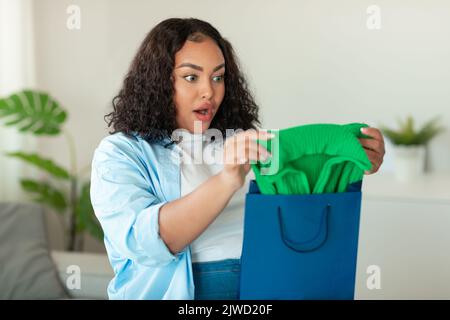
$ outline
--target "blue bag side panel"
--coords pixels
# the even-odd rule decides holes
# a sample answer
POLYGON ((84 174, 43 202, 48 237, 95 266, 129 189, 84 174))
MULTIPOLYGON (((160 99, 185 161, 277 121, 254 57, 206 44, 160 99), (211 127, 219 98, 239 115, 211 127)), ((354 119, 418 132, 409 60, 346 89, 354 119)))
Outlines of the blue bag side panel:
POLYGON ((261 195, 255 183, 251 184, 246 199, 244 225, 244 237, 241 261, 240 299, 354 299, 354 293, 358 244, 361 200, 361 181, 350 186, 346 193, 294 195, 261 195), (305 226, 311 212, 321 213, 330 204, 330 210, 326 241, 316 250, 300 253, 293 250, 284 243, 277 212, 281 207, 288 237, 294 241, 302 241, 314 234, 314 227, 310 234, 305 226))

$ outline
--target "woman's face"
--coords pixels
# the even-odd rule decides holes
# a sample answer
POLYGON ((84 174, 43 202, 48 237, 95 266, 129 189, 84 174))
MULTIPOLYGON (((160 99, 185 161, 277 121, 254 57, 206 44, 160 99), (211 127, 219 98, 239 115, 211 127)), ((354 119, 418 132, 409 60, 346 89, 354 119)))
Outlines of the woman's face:
POLYGON ((225 71, 225 60, 221 50, 218 46, 211 38, 206 37, 200 42, 186 41, 184 45, 175 55, 175 65, 173 77, 174 81, 174 101, 176 108, 176 119, 178 128, 187 129, 189 132, 194 133, 194 124, 196 120, 201 126, 201 133, 205 132, 209 127, 224 97, 225 91, 224 75, 225 71))

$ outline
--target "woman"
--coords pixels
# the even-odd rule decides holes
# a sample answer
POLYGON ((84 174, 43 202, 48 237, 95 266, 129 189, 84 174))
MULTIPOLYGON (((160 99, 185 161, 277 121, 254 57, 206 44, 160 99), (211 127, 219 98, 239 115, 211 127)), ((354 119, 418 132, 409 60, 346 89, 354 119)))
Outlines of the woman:
MULTIPOLYGON (((209 23, 195 19, 168 19, 158 24, 145 38, 132 63, 121 90, 113 102, 114 111, 107 116, 114 133, 102 140, 95 152, 92 168, 91 198, 94 209, 104 231, 106 248, 115 276, 108 288, 109 298, 117 299, 236 299, 238 295, 239 273, 239 259, 241 251, 244 184, 250 179, 250 162, 267 159, 270 155, 265 149, 256 143, 256 139, 271 139, 271 134, 256 130, 258 123, 258 108, 247 88, 246 82, 238 66, 231 44, 209 23), (196 161, 197 155, 191 147, 197 144, 203 151, 212 146, 223 162, 209 163, 196 161), (224 144, 208 141, 206 131, 212 128, 219 130, 226 139, 224 144), (241 129, 245 131, 229 135, 226 129, 241 129)), ((375 139, 361 140, 376 172, 381 164, 384 153, 383 138, 377 129, 370 128, 366 133, 375 139)))

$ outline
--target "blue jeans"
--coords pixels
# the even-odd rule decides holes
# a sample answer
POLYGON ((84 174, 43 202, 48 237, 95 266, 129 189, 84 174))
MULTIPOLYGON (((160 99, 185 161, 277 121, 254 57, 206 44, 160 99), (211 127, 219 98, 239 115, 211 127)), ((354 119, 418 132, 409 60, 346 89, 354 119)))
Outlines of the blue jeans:
POLYGON ((237 300, 239 297, 240 269, 240 259, 228 259, 217 261, 192 263, 195 288, 195 300, 237 300))

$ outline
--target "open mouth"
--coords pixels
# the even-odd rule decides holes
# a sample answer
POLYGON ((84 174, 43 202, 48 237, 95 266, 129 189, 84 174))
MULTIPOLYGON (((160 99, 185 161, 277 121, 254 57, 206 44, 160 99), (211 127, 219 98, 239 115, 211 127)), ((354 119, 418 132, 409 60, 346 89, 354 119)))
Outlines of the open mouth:
POLYGON ((194 112, 204 115, 207 115, 208 113, 208 109, 203 109, 205 110, 195 110, 194 112))
POLYGON ((213 116, 213 112, 211 108, 205 108, 207 109, 202 109, 194 110, 195 115, 196 113, 196 118, 201 121, 211 121, 213 116))

